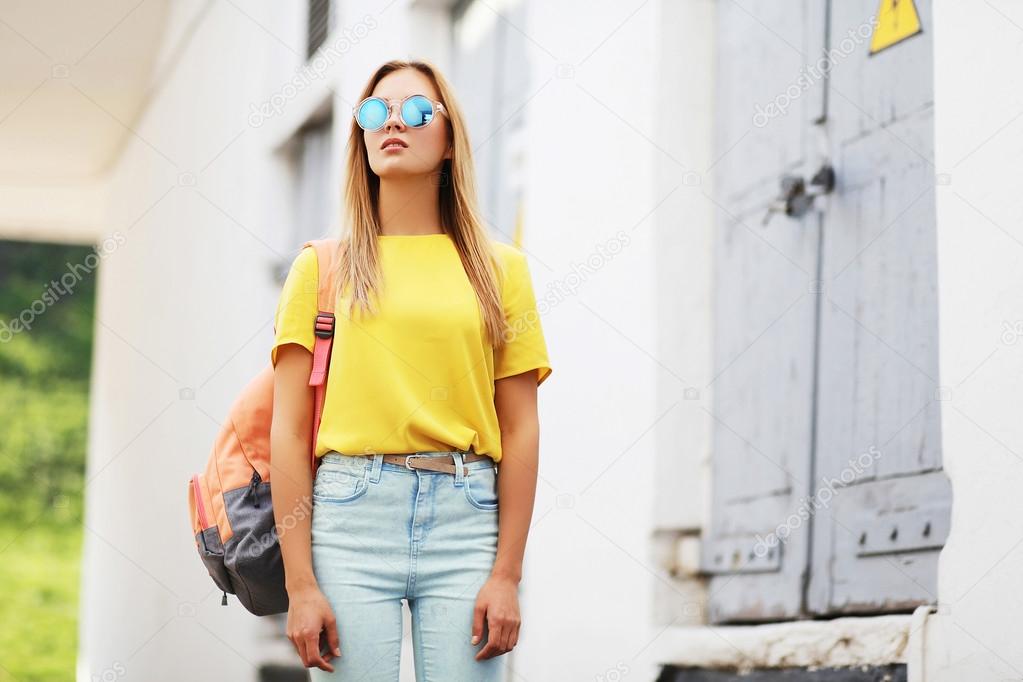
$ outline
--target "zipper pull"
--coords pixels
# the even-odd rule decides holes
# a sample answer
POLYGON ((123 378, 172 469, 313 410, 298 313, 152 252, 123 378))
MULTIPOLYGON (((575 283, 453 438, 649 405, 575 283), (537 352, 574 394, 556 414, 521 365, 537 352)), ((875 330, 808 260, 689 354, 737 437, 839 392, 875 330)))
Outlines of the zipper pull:
POLYGON ((222 606, 227 606, 228 602, 227 601, 227 595, 226 591, 223 591, 223 595, 221 603, 222 606))
POLYGON ((261 480, 258 470, 254 469, 249 488, 246 494, 254 499, 254 507, 259 508, 260 504, 257 492, 257 488, 261 480))

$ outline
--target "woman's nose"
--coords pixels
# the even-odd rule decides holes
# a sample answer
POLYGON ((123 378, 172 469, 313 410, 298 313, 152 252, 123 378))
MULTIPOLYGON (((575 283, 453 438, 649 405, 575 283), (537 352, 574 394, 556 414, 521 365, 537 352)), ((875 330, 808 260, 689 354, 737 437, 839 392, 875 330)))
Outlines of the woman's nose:
POLYGON ((389 104, 388 117, 385 123, 385 130, 390 130, 393 126, 400 130, 404 128, 405 125, 400 116, 400 106, 396 103, 392 104, 389 104))

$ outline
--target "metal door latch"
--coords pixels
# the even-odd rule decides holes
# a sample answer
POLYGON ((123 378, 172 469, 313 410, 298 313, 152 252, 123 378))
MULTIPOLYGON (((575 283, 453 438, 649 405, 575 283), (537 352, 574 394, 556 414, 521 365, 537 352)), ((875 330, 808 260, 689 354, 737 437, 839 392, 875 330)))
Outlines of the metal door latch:
POLYGON ((814 175, 807 184, 802 177, 794 175, 784 175, 781 180, 781 195, 770 204, 762 222, 762 226, 766 226, 774 213, 783 213, 788 216, 797 218, 801 217, 812 207, 815 197, 830 193, 835 187, 835 174, 831 164, 825 163, 814 175))

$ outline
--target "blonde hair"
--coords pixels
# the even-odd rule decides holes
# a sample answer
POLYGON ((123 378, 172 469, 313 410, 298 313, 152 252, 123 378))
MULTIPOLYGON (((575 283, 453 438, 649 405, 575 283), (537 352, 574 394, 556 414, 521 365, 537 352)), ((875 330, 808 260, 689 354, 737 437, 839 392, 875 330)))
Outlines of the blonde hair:
MULTIPOLYGON (((503 312, 498 274, 501 265, 478 212, 475 173, 471 149, 461 110, 455 100, 451 86, 433 65, 423 61, 391 60, 380 66, 369 80, 358 101, 370 96, 378 82, 388 74, 406 68, 416 69, 431 79, 448 115, 436 117, 435 122, 445 121, 452 147, 451 158, 444 160, 436 182, 439 194, 440 221, 444 232, 451 236, 467 275, 476 293, 486 334, 493 348, 499 348, 504 342, 507 326, 503 312)), ((343 199, 346 233, 340 240, 332 286, 333 297, 336 302, 347 286, 352 292, 349 314, 354 316, 357 308, 365 312, 375 311, 371 299, 381 285, 376 235, 380 233, 378 217, 379 178, 371 171, 362 130, 353 119, 348 140, 345 193, 343 199)))

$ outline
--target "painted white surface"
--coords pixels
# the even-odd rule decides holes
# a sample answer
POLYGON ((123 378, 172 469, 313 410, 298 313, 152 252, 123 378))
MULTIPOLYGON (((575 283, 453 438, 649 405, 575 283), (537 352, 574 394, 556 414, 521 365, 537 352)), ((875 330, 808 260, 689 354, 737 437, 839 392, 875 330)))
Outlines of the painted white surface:
POLYGON ((97 0, 87 3, 4 2, 2 8, 0 79, 0 184, 23 186, 62 184, 87 181, 107 171, 116 160, 135 122, 147 105, 159 42, 166 36, 168 0, 129 4, 120 0, 97 0))
POLYGON ((1023 156, 1023 129, 1018 118, 1023 108, 1023 73, 1008 64, 1019 64, 1023 48, 1023 13, 1018 6, 935 2, 935 86, 939 288, 940 294, 940 373, 947 392, 942 413, 943 460, 953 485, 952 531, 939 563, 939 610, 926 622, 926 682, 1023 679, 1023 649, 1019 645, 1023 597, 1018 585, 1023 569, 1023 497, 1023 424, 1019 417, 1023 316, 1023 235, 1020 230, 1023 198, 1019 190, 1019 164, 1023 156))
POLYGON ((658 380, 658 276, 654 267, 663 188, 655 175, 660 113, 655 109, 660 3, 627 8, 619 4, 541 3, 531 3, 527 33, 535 92, 528 105, 525 243, 538 294, 552 301, 543 319, 555 372, 541 390, 541 476, 523 583, 523 632, 514 660, 516 674, 527 680, 588 679, 653 679, 656 675, 648 646, 656 634, 651 618, 654 565, 647 545, 653 510, 658 380))
POLYGON ((0 235, 7 239, 39 240, 83 244, 95 243, 103 233, 105 205, 104 182, 100 179, 92 179, 64 184, 0 185, 0 235))
POLYGON ((287 192, 261 130, 248 124, 249 103, 262 100, 288 73, 288 62, 301 58, 289 45, 301 44, 301 20, 248 6, 246 16, 230 3, 191 3, 175 5, 160 59, 164 78, 109 177, 103 235, 117 238, 99 273, 88 466, 80 640, 79 679, 254 679, 258 662, 290 655, 287 649, 264 640, 264 623, 250 615, 235 601, 226 609, 195 554, 185 502, 188 476, 203 466, 221 419, 239 388, 267 361, 273 308, 279 286, 271 276, 271 265, 288 255, 281 245, 287 232, 277 219, 287 192))

